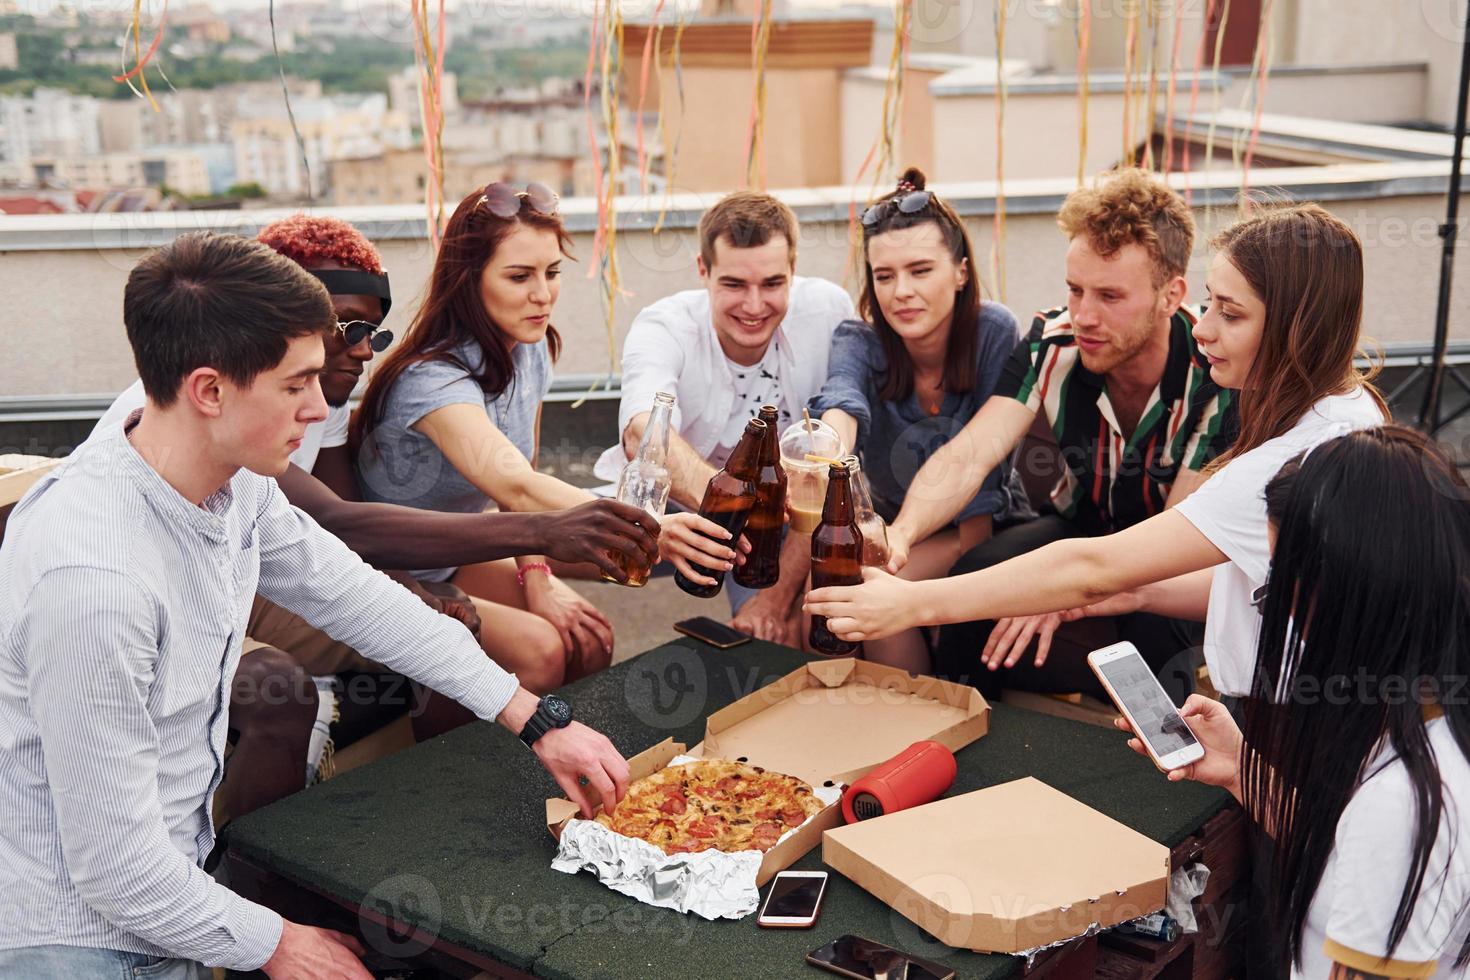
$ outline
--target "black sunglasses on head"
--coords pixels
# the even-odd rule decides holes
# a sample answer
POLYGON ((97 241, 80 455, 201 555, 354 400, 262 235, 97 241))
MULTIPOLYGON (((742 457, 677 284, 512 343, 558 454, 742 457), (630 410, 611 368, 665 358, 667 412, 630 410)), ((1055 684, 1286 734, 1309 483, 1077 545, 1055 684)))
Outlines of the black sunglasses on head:
POLYGON ((391 342, 394 336, 391 330, 384 329, 380 325, 364 320, 354 320, 344 323, 339 321, 335 325, 336 330, 342 335, 347 347, 355 347, 365 339, 369 340, 371 348, 374 352, 382 352, 391 342))
POLYGON ((484 206, 494 215, 503 219, 513 218, 519 213, 523 202, 539 213, 549 216, 557 215, 559 206, 559 196, 545 184, 533 181, 527 184, 524 190, 518 190, 503 181, 486 185, 475 207, 484 206))
POLYGON ((862 214, 861 223, 866 228, 870 228, 887 218, 895 209, 904 214, 913 214, 919 212, 929 204, 932 198, 931 192, 924 190, 915 190, 901 196, 890 197, 871 206, 862 214))

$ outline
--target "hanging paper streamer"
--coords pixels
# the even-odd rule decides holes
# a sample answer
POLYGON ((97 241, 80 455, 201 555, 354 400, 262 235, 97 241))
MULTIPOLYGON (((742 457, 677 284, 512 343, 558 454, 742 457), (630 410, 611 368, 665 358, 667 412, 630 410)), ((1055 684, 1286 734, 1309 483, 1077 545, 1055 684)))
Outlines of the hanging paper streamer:
POLYGON ((283 63, 281 59, 276 37, 276 30, 274 16, 274 0, 269 0, 268 14, 272 45, 282 89, 283 98, 289 121, 301 159, 306 184, 308 205, 314 201, 314 190, 306 148, 297 123, 291 103, 283 63))
POLYGON ((1001 303, 1006 302, 1005 243, 1006 223, 1006 206, 1004 188, 1004 126, 1008 92, 1006 81, 1005 65, 1007 4, 1000 1, 995 9, 997 102, 996 107, 996 202, 990 259, 993 278, 1001 303))
MULTIPOLYGON (((1183 141, 1181 170, 1185 173, 1184 192, 1186 203, 1192 202, 1192 188, 1189 177, 1191 166, 1193 124, 1197 108, 1200 83, 1208 41, 1208 25, 1213 23, 1219 0, 1208 0, 1205 18, 1206 29, 1202 30, 1196 52, 1190 95, 1188 115, 1183 141)), ((1218 44, 1216 65, 1218 69, 1218 44)), ((1218 74, 1213 78, 1218 83, 1218 74)))
POLYGON ((425 184, 428 231, 433 249, 437 252, 441 242, 445 222, 443 133, 444 125, 443 82, 443 64, 445 45, 445 17, 444 0, 438 0, 437 15, 437 29, 431 38, 428 0, 412 0, 412 12, 415 30, 415 62, 418 74, 423 143, 428 178, 425 184))
POLYGON ((618 0, 597 0, 584 85, 584 108, 587 112, 589 147, 594 163, 594 189, 598 207, 597 222, 588 277, 599 278, 599 295, 604 314, 608 348, 608 373, 606 379, 594 381, 585 394, 572 407, 579 407, 588 395, 610 381, 616 369, 616 346, 615 333, 616 301, 621 292, 616 241, 617 230, 616 197, 620 185, 621 139, 619 121, 621 58, 623 43, 623 22, 618 0), (600 116, 607 143, 605 154, 597 139, 596 125, 591 110, 591 96, 594 67, 597 71, 600 116))
POLYGON ((167 4, 166 0, 161 8, 158 27, 146 53, 141 48, 141 38, 142 0, 134 0, 133 18, 129 30, 133 40, 134 67, 118 75, 111 76, 113 81, 119 83, 126 83, 134 94, 147 99, 154 112, 160 112, 159 106, 153 96, 148 84, 145 70, 157 51, 164 35, 167 11, 167 4), (132 80, 136 77, 141 88, 134 86, 132 80))
POLYGON ((1240 139, 1237 135, 1235 157, 1241 171, 1241 203, 1244 208, 1248 201, 1250 171, 1261 130, 1271 63, 1270 33, 1274 0, 1265 0, 1260 17, 1255 54, 1253 61, 1249 89, 1249 96, 1254 99, 1254 112, 1252 124, 1242 161, 1238 151, 1240 139))
POLYGON ((766 94, 766 59, 769 47, 772 18, 772 0, 761 0, 753 19, 751 41, 753 85, 750 117, 746 141, 747 159, 747 186, 765 191, 767 185, 764 137, 766 94))
POLYGON ((851 272, 859 272, 861 259, 856 251, 861 238, 858 222, 856 188, 861 185, 864 176, 872 167, 872 177, 866 203, 870 204, 878 196, 878 188, 893 161, 896 136, 902 113, 903 88, 908 58, 913 0, 896 0, 894 14, 894 39, 890 56, 880 119, 880 130, 853 179, 854 195, 849 204, 849 251, 847 265, 851 272))
POLYGON ((1185 0, 1176 0, 1173 22, 1174 29, 1169 66, 1169 74, 1167 86, 1164 138, 1165 142, 1163 168, 1165 174, 1172 172, 1174 159, 1174 125, 1177 76, 1180 66, 1180 59, 1184 6, 1185 0))
POLYGON ((1153 144, 1156 131, 1158 80, 1157 54, 1159 21, 1156 15, 1154 3, 1150 1, 1146 4, 1148 35, 1148 73, 1149 77, 1144 110, 1147 116, 1146 134, 1142 166, 1146 169, 1153 169, 1153 144))
POLYGON ((678 14, 671 56, 678 100, 678 125, 670 145, 665 127, 666 116, 663 105, 664 89, 662 78, 663 63, 661 56, 659 63, 660 123, 660 134, 665 137, 665 194, 654 228, 655 235, 661 231, 666 217, 669 200, 675 186, 678 159, 682 138, 685 108, 684 86, 682 68, 682 39, 687 23, 687 17, 682 7, 676 7, 678 14))
POLYGON ((1135 124, 1135 77, 1138 62, 1139 0, 1124 0, 1126 22, 1125 45, 1123 128, 1120 161, 1130 163, 1134 160, 1135 148, 1134 136, 1135 124))
MULTIPOLYGON (((649 78, 651 57, 655 56, 656 41, 661 40, 662 32, 658 22, 665 0, 658 0, 653 13, 645 40, 640 71, 640 81, 635 124, 637 162, 640 186, 640 193, 646 196, 648 192, 649 163, 646 151, 644 133, 644 118, 649 78)), ((661 51, 656 56, 661 59, 661 51)))
POLYGON ((1089 96, 1090 84, 1088 63, 1090 51, 1091 17, 1090 0, 1079 0, 1079 17, 1077 37, 1078 43, 1078 58, 1077 62, 1079 129, 1078 167, 1077 182, 1079 187, 1083 184, 1085 177, 1088 137, 1089 96))

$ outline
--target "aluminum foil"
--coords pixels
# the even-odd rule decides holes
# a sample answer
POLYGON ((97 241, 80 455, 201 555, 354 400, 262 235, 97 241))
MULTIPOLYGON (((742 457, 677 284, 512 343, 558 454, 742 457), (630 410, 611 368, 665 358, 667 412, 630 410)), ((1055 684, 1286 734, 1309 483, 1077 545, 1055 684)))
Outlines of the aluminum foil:
MULTIPOLYGON (((712 850, 671 855, 643 840, 625 837, 594 821, 574 819, 565 825, 551 868, 569 874, 590 870, 601 882, 616 891, 650 905, 698 914, 706 919, 741 918, 757 910, 760 895, 756 881, 764 853, 758 850, 730 853, 712 850)), ((814 794, 829 806, 841 798, 840 787, 814 787, 814 794)), ((672 766, 700 760, 681 755, 668 763, 672 766)), ((788 829, 779 840, 783 841, 801 828, 788 829)))

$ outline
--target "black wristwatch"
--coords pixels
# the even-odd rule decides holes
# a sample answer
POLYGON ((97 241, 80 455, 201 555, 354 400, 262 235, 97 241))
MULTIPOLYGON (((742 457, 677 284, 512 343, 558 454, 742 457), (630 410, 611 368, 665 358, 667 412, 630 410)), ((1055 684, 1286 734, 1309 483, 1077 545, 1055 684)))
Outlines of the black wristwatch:
POLYGON ((550 730, 565 727, 571 723, 573 716, 572 706, 564 699, 556 695, 547 695, 542 697, 535 711, 519 734, 521 741, 529 747, 550 730))

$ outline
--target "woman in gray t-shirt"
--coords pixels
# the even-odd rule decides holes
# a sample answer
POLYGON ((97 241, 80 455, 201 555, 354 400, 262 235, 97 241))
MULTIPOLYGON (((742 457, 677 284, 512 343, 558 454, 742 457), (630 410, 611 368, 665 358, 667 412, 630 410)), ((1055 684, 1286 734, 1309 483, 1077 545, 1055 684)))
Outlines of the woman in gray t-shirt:
MULTIPOLYGON (((429 281, 428 296, 404 337, 373 374, 353 428, 358 482, 363 499, 449 512, 480 512, 494 505, 509 511, 547 511, 575 506, 593 499, 589 493, 536 470, 541 407, 561 341, 550 320, 559 293, 561 266, 570 241, 557 214, 556 194, 534 182, 521 191, 497 182, 463 200, 450 219, 429 281)), ((607 666, 612 656, 613 632, 605 615, 554 576, 544 556, 524 556, 518 559, 414 572, 421 580, 452 583, 477 598, 485 650, 532 691, 545 691, 607 666)), ((713 524, 685 517, 666 519, 660 541, 665 556, 676 562, 720 562, 733 552, 692 531, 695 525, 719 535, 713 524)))
MULTIPOLYGON (((892 521, 923 462, 966 424, 989 396, 1020 334, 1013 314, 1000 303, 983 302, 968 235, 954 210, 925 188, 922 172, 910 169, 896 191, 876 203, 863 216, 865 279, 859 308, 867 322, 849 321, 837 327, 825 387, 807 403, 811 413, 832 425, 861 456, 879 515, 892 521)), ((992 516, 1007 514, 1009 466, 992 474, 956 519, 955 525, 915 544, 900 575, 905 578, 943 577, 965 550, 990 538, 992 516)), ((924 674, 932 671, 928 646, 918 629, 864 644, 866 658, 924 674)))

